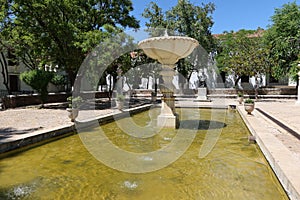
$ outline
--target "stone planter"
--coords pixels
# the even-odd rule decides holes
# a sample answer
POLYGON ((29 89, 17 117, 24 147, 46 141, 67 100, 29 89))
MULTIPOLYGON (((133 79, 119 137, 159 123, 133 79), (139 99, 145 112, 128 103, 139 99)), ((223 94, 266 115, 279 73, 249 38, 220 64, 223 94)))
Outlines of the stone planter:
POLYGON ((68 111, 68 116, 71 120, 71 122, 74 122, 78 115, 79 111, 79 109, 69 108, 65 109, 68 111))
POLYGON ((251 114, 254 109, 254 103, 244 103, 244 108, 247 113, 247 114, 251 115, 251 114))

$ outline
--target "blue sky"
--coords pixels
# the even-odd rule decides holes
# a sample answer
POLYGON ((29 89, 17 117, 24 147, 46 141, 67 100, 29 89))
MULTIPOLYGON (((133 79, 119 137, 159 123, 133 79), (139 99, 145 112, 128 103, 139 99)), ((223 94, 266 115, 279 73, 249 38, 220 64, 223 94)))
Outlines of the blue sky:
MULTIPOLYGON (((232 30, 236 31, 242 29, 256 29, 259 27, 266 29, 268 25, 271 25, 270 17, 274 14, 275 8, 281 8, 283 4, 290 2, 295 2, 292 0, 209 0, 190 0, 190 2, 197 5, 201 5, 202 2, 205 3, 211 2, 215 4, 216 9, 213 14, 213 19, 215 23, 212 29, 212 33, 221 33, 224 31, 228 31, 232 30)), ((134 9, 132 13, 136 18, 140 20, 140 24, 142 28, 145 27, 145 22, 147 20, 142 17, 142 14, 144 10, 149 4, 152 1, 150 0, 132 0, 134 9)), ((155 2, 165 11, 170 9, 177 4, 177 0, 153 0, 155 2)), ((300 6, 300 0, 294 1, 300 6)))

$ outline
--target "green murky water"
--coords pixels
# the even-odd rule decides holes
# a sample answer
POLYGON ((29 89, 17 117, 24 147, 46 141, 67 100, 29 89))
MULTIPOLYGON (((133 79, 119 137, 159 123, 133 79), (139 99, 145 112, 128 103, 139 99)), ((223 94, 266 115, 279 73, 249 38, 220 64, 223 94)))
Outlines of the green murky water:
MULTIPOLYGON (((267 200, 288 199, 256 144, 249 144, 247 137, 249 133, 238 114, 230 111, 205 109, 195 110, 200 113, 200 120, 183 113, 196 112, 191 109, 179 110, 183 127, 178 130, 164 129, 158 130, 158 134, 148 138, 134 137, 123 133, 116 122, 101 126, 101 130, 105 132, 111 143, 129 152, 139 153, 152 152, 165 148, 172 144, 173 139, 179 134, 183 134, 187 137, 197 131, 192 143, 178 160, 160 169, 146 173, 132 173, 122 172, 104 165, 90 154, 77 134, 24 151, 6 156, 0 160, 0 199, 125 199, 226 199, 252 199, 267 200), (213 146, 206 156, 199 157, 201 149, 205 151, 205 145, 213 146), (195 122, 200 122, 195 129, 195 122)), ((140 126, 151 125, 151 118, 157 111, 153 109, 150 113, 146 112, 132 116, 133 122, 140 126)), ((80 137, 91 136, 96 138, 90 141, 100 145, 96 140, 100 128, 81 133, 80 137)), ((153 160, 149 157, 144 157, 150 166, 155 160, 164 159, 163 153, 153 160)), ((131 124, 126 119, 122 119, 123 124, 131 124)), ((109 152, 104 152, 109 157, 115 156, 109 152)), ((121 128, 128 132, 130 126, 121 128)), ((132 128, 138 131, 143 130, 132 128)))

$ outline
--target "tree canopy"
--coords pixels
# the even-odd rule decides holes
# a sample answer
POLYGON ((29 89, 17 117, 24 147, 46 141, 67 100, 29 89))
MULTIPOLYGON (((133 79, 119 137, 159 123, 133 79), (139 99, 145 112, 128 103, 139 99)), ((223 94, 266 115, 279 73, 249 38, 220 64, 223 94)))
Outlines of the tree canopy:
POLYGON ((258 29, 259 30, 242 30, 235 32, 225 33, 219 36, 218 41, 218 53, 216 58, 218 67, 221 71, 228 72, 235 76, 235 87, 242 76, 255 76, 263 74, 268 72, 271 62, 269 56, 269 48, 262 41, 262 30, 258 29))
POLYGON ((4 41, 8 41, 8 46, 12 48, 16 54, 28 68, 35 69, 44 64, 56 64, 64 69, 68 73, 71 83, 73 83, 77 71, 85 57, 96 45, 113 32, 119 32, 121 28, 131 27, 132 28, 139 28, 139 23, 135 18, 128 13, 133 10, 132 3, 130 0, 112 0, 108 1, 88 0, 33 0, 29 1, 25 0, 18 0, 10 1, 0 0, 0 38, 4 41))
POLYGON ((212 15, 215 9, 215 7, 213 3, 204 4, 200 5, 195 5, 189 2, 189 0, 179 0, 176 6, 172 7, 169 11, 163 12, 161 8, 154 2, 151 2, 147 8, 144 11, 142 16, 150 20, 145 24, 149 28, 153 28, 158 29, 160 28, 172 30, 179 34, 191 37, 197 39, 200 44, 209 52, 214 46, 213 38, 211 33, 211 29, 214 23, 212 19, 212 15))
MULTIPOLYGON (((193 4, 188 0, 179 0, 177 4, 168 11, 164 12, 162 10, 156 3, 152 2, 149 5, 144 11, 143 16, 149 20, 145 25, 150 29, 167 29, 175 32, 172 34, 178 35, 182 35, 191 37, 196 39, 204 49, 208 52, 210 52, 214 49, 215 45, 214 39, 211 33, 211 29, 214 23, 212 17, 215 7, 213 3, 202 4, 200 5, 193 4)), ((187 62, 183 59, 180 59, 177 64, 177 71, 188 81, 193 71, 198 70, 195 68, 201 66, 198 62, 197 66, 187 62)), ((203 59, 199 57, 198 61, 203 61, 203 59)), ((208 56, 207 52, 204 56, 208 56)), ((155 31, 152 30, 150 31, 155 32, 155 31)), ((204 60, 207 61, 207 58, 204 60)))
POLYGON ((265 34, 265 42, 272 47, 270 53, 274 63, 272 67, 272 75, 277 79, 288 74, 295 76, 295 73, 300 69, 296 70, 299 59, 300 50, 299 46, 300 40, 300 7, 295 2, 291 3, 285 4, 280 8, 275 9, 275 13, 271 18, 272 23, 269 27, 265 34))

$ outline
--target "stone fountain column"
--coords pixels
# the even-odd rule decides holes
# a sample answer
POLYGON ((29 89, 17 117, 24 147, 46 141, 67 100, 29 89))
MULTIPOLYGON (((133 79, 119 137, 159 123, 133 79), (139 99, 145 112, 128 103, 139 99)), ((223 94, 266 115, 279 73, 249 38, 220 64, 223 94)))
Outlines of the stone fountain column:
POLYGON ((191 54, 194 49, 199 45, 198 41, 194 39, 189 37, 177 36, 169 36, 166 34, 161 37, 156 37, 150 38, 143 40, 138 43, 139 48, 143 49, 144 53, 151 58, 158 60, 162 64, 163 68, 161 73, 164 82, 161 85, 160 89, 163 95, 162 100, 161 114, 158 117, 158 126, 165 127, 176 127, 176 119, 175 108, 174 101, 175 103, 174 94, 174 87, 172 82, 174 75, 174 71, 173 69, 175 64, 179 59, 184 58, 191 54))
POLYGON ((162 68, 161 74, 164 82, 160 85, 160 90, 163 95, 162 100, 161 114, 158 116, 158 120, 157 125, 161 127, 163 126, 168 127, 176 127, 175 103, 174 90, 174 86, 172 82, 175 73, 173 69, 175 65, 163 65, 162 68))

